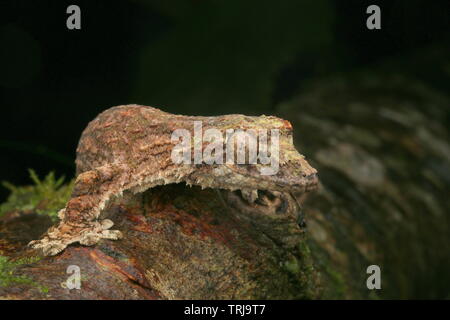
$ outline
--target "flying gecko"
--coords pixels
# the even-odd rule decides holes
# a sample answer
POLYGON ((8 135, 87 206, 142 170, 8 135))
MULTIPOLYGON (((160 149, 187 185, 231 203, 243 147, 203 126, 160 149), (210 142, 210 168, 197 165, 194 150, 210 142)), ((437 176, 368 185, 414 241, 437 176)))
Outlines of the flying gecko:
MULTIPOLYGON (((102 239, 118 240, 124 235, 118 230, 110 230, 114 223, 108 219, 102 219, 101 215, 110 200, 122 196, 123 192, 139 193, 159 185, 184 182, 189 185, 240 192, 241 200, 240 204, 250 208, 263 210, 274 205, 276 210, 281 210, 285 202, 314 189, 318 183, 317 172, 293 146, 293 128, 288 121, 272 116, 247 116, 237 114, 211 117, 174 115, 152 107, 137 105, 122 105, 105 110, 90 122, 82 134, 77 149, 75 185, 70 199, 58 215, 61 220, 58 225, 51 227, 41 239, 29 242, 31 247, 42 249, 45 255, 55 255, 64 250, 69 244, 76 243, 89 246, 94 245, 102 239), (197 132, 194 126, 201 122, 203 132, 213 128, 225 134, 230 130, 237 130, 277 132, 278 140, 277 171, 270 174, 263 174, 269 165, 257 162, 248 163, 200 161, 185 157, 184 162, 174 161, 174 150, 179 144, 179 140, 174 139, 174 132, 185 132, 195 139, 197 132)), ((209 145, 203 141, 199 144, 194 141, 194 145, 200 148, 200 156, 209 145)), ((222 142, 228 147, 226 138, 222 142)), ((233 155, 238 152, 232 149, 233 155)))

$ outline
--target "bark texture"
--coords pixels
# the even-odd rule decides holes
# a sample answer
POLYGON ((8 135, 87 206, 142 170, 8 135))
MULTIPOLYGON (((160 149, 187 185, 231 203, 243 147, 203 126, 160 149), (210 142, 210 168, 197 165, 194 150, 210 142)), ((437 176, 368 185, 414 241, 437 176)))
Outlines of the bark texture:
MULTIPOLYGON (((314 298, 317 294, 315 277, 307 249, 303 245, 304 234, 293 217, 268 218, 248 217, 223 204, 223 197, 214 190, 187 187, 182 183, 152 189, 137 197, 127 197, 109 207, 108 213, 119 229, 124 232, 124 239, 119 241, 104 241, 94 247, 71 246, 58 256, 41 258, 38 262, 17 266, 15 274, 33 279, 33 283, 22 283, 0 289, 2 298, 98 299, 247 299, 314 298), (81 290, 65 288, 65 282, 69 276, 66 272, 68 265, 77 265, 81 268, 82 282, 81 290)), ((31 213, 25 214, 3 218, 1 230, 3 236, 2 248, 3 254, 21 258, 37 254, 30 250, 22 250, 28 241, 39 235, 51 222, 45 217, 31 213), (39 231, 26 233, 25 228, 32 229, 39 225, 39 231)))

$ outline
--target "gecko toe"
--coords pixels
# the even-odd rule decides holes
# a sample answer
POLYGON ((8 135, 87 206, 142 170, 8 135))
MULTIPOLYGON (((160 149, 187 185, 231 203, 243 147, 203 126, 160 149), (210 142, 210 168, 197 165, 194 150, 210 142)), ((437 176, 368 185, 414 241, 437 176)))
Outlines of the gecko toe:
POLYGON ((258 190, 254 189, 243 189, 245 190, 241 190, 241 196, 250 204, 254 203, 258 198, 258 190))
POLYGON ((113 240, 117 240, 122 238, 123 237, 122 232, 121 232, 117 230, 104 230, 102 233, 102 238, 113 240))
POLYGON ((111 228, 114 224, 111 220, 107 219, 105 219, 101 221, 101 226, 103 230, 106 230, 111 228))
POLYGON ((47 256, 53 256, 59 253, 64 250, 67 246, 61 242, 52 241, 54 242, 50 242, 42 247, 43 254, 47 256))
POLYGON ((41 240, 34 240, 28 243, 29 248, 30 247, 36 249, 41 248, 43 245, 41 240))
POLYGON ((91 246, 97 243, 98 243, 101 238, 99 234, 97 233, 86 233, 79 241, 79 243, 86 246, 91 246))

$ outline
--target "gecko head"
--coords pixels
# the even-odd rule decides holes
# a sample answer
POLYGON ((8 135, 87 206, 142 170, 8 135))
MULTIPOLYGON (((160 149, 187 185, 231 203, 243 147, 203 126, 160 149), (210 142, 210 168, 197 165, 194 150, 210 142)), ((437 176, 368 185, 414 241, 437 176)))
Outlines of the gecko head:
POLYGON ((248 206, 258 211, 280 212, 289 207, 286 202, 295 201, 305 193, 315 189, 318 183, 317 172, 296 149, 293 143, 293 132, 291 124, 287 121, 279 118, 262 116, 263 117, 246 117, 247 121, 240 120, 239 125, 241 129, 226 137, 224 141, 224 163, 203 163, 198 165, 186 182, 204 187, 228 190, 234 202, 241 201, 241 206, 248 206), (234 196, 239 196, 239 200, 234 196))

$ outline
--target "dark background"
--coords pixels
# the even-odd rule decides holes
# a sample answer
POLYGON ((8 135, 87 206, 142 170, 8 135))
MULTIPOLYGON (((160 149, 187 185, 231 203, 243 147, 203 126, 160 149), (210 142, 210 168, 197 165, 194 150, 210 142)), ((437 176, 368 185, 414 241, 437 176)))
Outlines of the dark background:
MULTIPOLYGON (((59 175, 73 176, 76 144, 84 127, 101 111, 115 105, 135 103, 160 107, 166 111, 195 115, 210 115, 232 113, 263 114, 276 113, 274 106, 302 91, 304 83, 318 77, 374 66, 387 59, 401 61, 402 57, 434 45, 441 51, 450 43, 450 1, 443 0, 423 1, 393 0, 389 1, 333 0, 235 1, 190 0, 154 1, 135 0, 131 1, 38 1, 2 0, 0 6, 0 101, 2 120, 0 128, 0 179, 19 184, 29 184, 27 168, 34 168, 41 177, 53 169, 59 175), (382 30, 366 29, 366 7, 371 4, 380 5, 382 14, 382 30), (81 30, 67 30, 66 25, 66 9, 72 3, 81 7, 81 30)), ((419 66, 403 71, 424 79, 431 87, 448 92, 448 83, 443 82, 440 74, 423 69, 419 66)), ((4 200, 8 193, 6 189, 0 189, 0 200, 4 200)))

